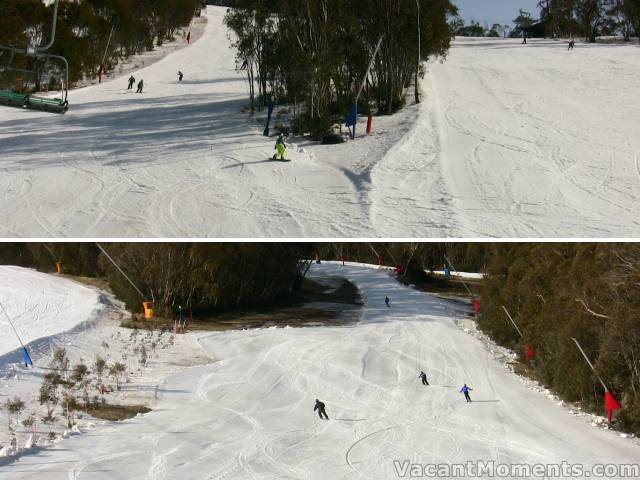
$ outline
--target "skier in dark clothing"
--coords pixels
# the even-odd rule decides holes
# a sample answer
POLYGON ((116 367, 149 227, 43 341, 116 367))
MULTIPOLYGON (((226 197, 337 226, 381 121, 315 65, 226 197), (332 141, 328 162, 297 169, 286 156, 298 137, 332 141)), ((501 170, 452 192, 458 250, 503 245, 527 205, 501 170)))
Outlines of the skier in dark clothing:
POLYGON ((130 90, 132 89, 134 84, 135 84, 135 78, 132 76, 131 76, 128 81, 128 88, 126 89, 130 90))
POLYGON ((469 391, 470 391, 474 390, 470 388, 465 383, 459 392, 464 393, 467 403, 472 402, 471 397, 470 399, 469 391))
POLYGON ((428 383, 426 374, 422 371, 421 371, 419 375, 422 381, 422 384, 426 386, 429 386, 429 383, 428 383))
POLYGON ((386 296, 385 299, 385 303, 387 307, 390 307, 390 300, 388 296, 386 296))
POLYGON ((319 400, 317 398, 316 400, 316 405, 315 403, 314 411, 318 410, 318 414, 321 419, 325 419, 328 420, 328 417, 325 410, 325 404, 319 400))
POLYGON ((182 82, 184 74, 180 71, 178 71, 178 76, 179 82, 182 82))
POLYGON ((573 50, 575 46, 575 41, 573 40, 572 39, 569 43, 568 50, 573 50))
POLYGON ((526 33, 523 33, 523 40, 522 44, 525 44, 526 46, 527 42, 527 38, 526 33))
POLYGON ((137 92, 135 93, 142 93, 143 91, 144 84, 142 78, 138 84, 137 92))

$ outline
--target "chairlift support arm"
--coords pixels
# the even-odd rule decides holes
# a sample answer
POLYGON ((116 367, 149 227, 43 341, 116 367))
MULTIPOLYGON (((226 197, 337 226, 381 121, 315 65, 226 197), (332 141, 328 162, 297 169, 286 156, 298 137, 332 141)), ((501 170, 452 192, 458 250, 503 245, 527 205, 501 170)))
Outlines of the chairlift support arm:
POLYGON ((57 15, 59 3, 59 0, 55 0, 52 24, 51 37, 48 44, 43 47, 35 47, 35 53, 41 53, 49 50, 52 46, 55 40, 56 29, 57 25, 57 15))

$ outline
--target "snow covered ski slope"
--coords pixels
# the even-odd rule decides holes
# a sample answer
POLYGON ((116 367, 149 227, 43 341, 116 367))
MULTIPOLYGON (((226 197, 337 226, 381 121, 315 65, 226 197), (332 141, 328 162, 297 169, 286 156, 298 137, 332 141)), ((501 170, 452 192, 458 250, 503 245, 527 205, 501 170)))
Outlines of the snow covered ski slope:
MULTIPOLYGON (((35 340, 55 335, 71 329, 95 316, 102 307, 99 301, 100 295, 97 290, 86 287, 68 279, 23 268, 10 266, 0 266, 0 300, 25 345, 35 340)), ((12 351, 20 349, 20 344, 4 315, 0 312, 0 357, 12 351)))
POLYGON ((356 283, 366 301, 359 324, 341 327, 277 328, 201 334, 201 344, 218 361, 209 365, 198 366, 167 378, 157 389, 161 397, 156 409, 147 415, 72 438, 51 449, 0 468, 3 478, 97 479, 164 478, 229 479, 399 479, 393 460, 426 463, 465 463, 469 460, 495 461, 504 464, 558 464, 565 461, 590 467, 597 463, 638 463, 640 448, 610 432, 593 428, 544 396, 529 390, 511 373, 490 356, 483 343, 459 329, 454 322, 456 306, 397 283, 387 272, 363 266, 314 265, 310 274, 317 277, 340 275, 356 283), (312 410, 317 397, 327 405, 328 421, 320 420, 312 410), (473 403, 467 404, 459 390, 465 381, 472 389, 473 403), (417 375, 424 369, 431 385, 423 387, 417 375), (390 297, 390 307, 384 306, 385 295, 390 297))
POLYGON ((580 46, 570 53, 562 43, 539 41, 524 47, 510 40, 456 40, 446 62, 428 65, 422 105, 411 105, 392 117, 375 117, 373 134, 339 146, 321 146, 302 139, 288 150, 289 163, 271 161, 276 139, 262 137, 263 125, 243 112, 248 98, 245 78, 235 70, 235 53, 230 47, 222 7, 207 8, 208 25, 198 41, 133 74, 146 85, 142 94, 126 89, 127 76, 70 92, 71 109, 64 117, 4 107, 0 113, 0 237, 308 237, 631 237, 640 235, 640 215, 636 209, 640 188, 640 134, 637 125, 640 58, 637 46, 580 46), (178 82, 177 71, 185 72, 184 82, 178 82))
MULTIPOLYGON (((369 159, 379 158, 404 131, 396 129, 385 135, 375 135, 340 152, 320 146, 316 154, 289 149, 290 163, 271 161, 276 139, 262 137, 264 125, 252 122, 243 110, 247 105, 247 87, 243 75, 235 71, 235 57, 222 22, 226 8, 207 7, 208 24, 200 40, 133 74, 137 80, 143 79, 145 86, 142 95, 126 90, 128 76, 70 92, 70 110, 64 117, 6 108, 0 111, 0 237, 319 237, 329 236, 354 237, 363 232, 374 232, 368 213, 369 159), (178 69, 185 74, 183 82, 177 82, 178 69)), ((410 111, 393 119, 393 126, 414 114, 410 111)), ((376 127, 389 132, 388 121, 382 121, 376 127)))
POLYGON ((541 237, 640 237, 640 129, 634 120, 640 112, 640 47, 636 45, 580 45, 573 51, 568 51, 566 42, 535 40, 521 46, 519 40, 463 39, 458 37, 446 63, 433 65, 425 87, 431 96, 426 99, 438 130, 426 139, 438 139, 444 179, 450 195, 456 234, 463 236, 541 237))

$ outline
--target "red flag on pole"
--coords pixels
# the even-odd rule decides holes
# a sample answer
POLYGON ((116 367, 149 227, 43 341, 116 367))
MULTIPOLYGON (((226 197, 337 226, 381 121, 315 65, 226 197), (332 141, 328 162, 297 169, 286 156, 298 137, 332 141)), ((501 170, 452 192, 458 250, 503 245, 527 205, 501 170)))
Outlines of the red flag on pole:
POLYGON ((525 346, 525 360, 527 364, 528 362, 536 356, 536 352, 534 348, 530 345, 525 346))
POLYGON ((607 410, 608 420, 610 424, 612 420, 612 415, 615 410, 621 410, 621 405, 617 401, 613 395, 607 390, 604 397, 605 408, 607 410))
POLYGON ((475 314, 475 320, 478 321, 478 316, 480 309, 480 300, 478 299, 474 299, 473 305, 475 314))

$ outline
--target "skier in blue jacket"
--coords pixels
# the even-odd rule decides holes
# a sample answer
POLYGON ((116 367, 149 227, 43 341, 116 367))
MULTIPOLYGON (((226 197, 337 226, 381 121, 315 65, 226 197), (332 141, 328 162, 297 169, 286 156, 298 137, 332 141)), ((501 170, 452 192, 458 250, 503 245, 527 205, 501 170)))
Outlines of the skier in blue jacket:
POLYGON ((465 383, 459 392, 464 393, 466 401, 468 402, 472 402, 471 397, 470 399, 469 391, 470 391, 474 390, 470 388, 465 383))

